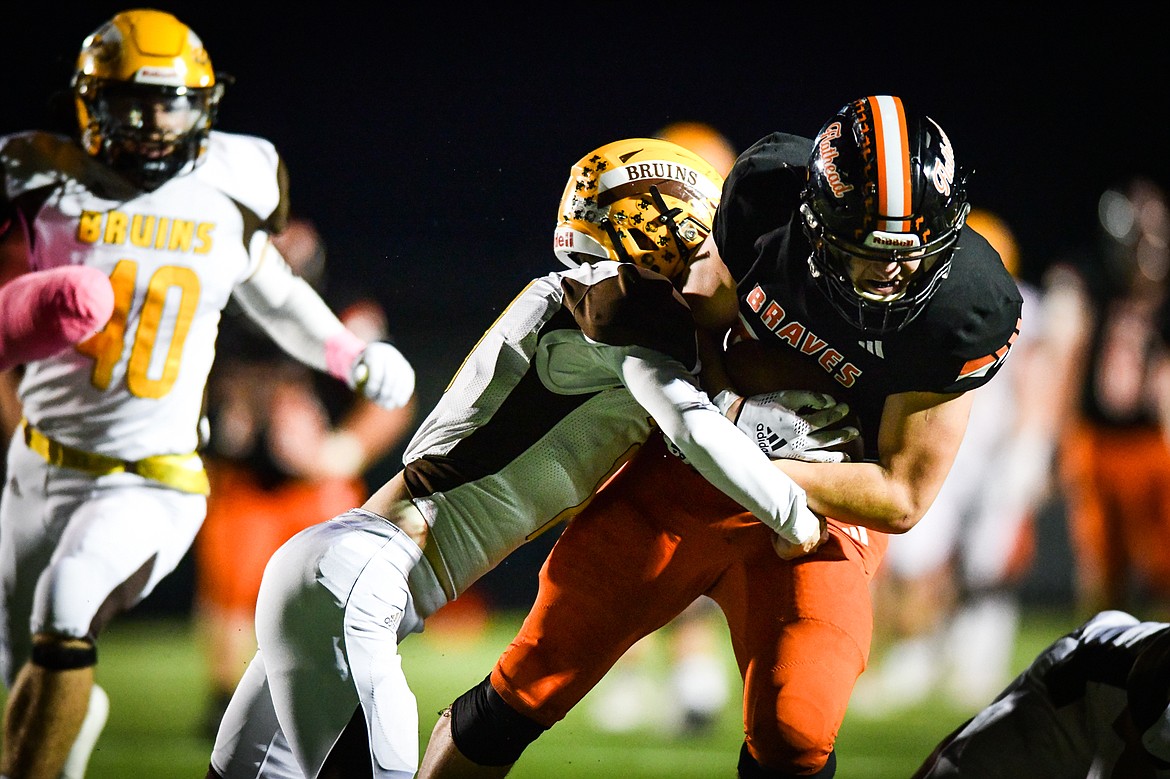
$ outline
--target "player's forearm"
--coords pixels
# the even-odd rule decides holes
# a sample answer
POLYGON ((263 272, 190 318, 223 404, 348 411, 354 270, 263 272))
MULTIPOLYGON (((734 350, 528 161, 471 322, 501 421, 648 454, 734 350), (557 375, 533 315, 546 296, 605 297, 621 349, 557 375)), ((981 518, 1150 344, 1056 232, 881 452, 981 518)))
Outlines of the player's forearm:
POLYGON ((909 530, 920 520, 936 497, 951 467, 965 431, 973 395, 909 392, 887 397, 879 437, 880 460, 876 462, 814 463, 780 459, 775 463, 807 491, 810 508, 837 520, 882 532, 898 534, 909 530))
POLYGON ((682 427, 670 437, 692 466, 711 483, 787 540, 800 544, 820 536, 820 521, 807 510, 804 492, 791 478, 775 469, 754 443, 719 412, 709 406, 689 409, 681 417, 682 427))
POLYGON ((619 370, 628 389, 656 421, 663 432, 696 470, 715 486, 785 538, 800 544, 820 536, 820 521, 807 509, 801 489, 789 478, 776 470, 755 443, 719 412, 689 379, 681 365, 661 355, 645 352, 639 357, 631 356, 623 361, 619 370))
POLYGON ((702 368, 700 378, 703 389, 713 398, 721 391, 732 388, 733 384, 724 366, 722 357, 723 351, 722 344, 713 332, 699 330, 697 334, 697 341, 702 368))
POLYGON ((735 282, 719 255, 712 236, 708 236, 691 263, 682 292, 690 307, 697 327, 699 353, 702 364, 702 385, 711 397, 732 384, 723 367, 722 354, 724 336, 735 321, 738 310, 738 299, 735 282))
POLYGON ((235 298, 252 319, 256 321, 283 350, 304 364, 342 378, 366 343, 346 329, 336 315, 306 281, 294 274, 275 250, 271 248, 254 274, 234 291, 235 298))
POLYGON ((806 491, 808 505, 813 511, 845 523, 863 526, 876 531, 899 534, 910 530, 923 515, 930 502, 915 494, 914 490, 892 476, 886 468, 876 463, 814 463, 785 459, 773 461, 772 465, 789 476, 806 491))

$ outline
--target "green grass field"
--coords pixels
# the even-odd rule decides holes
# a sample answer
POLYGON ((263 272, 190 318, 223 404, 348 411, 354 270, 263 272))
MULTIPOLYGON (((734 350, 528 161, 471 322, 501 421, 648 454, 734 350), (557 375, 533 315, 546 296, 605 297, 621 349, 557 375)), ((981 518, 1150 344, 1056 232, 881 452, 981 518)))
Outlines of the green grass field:
MULTIPOLYGON (((110 695, 112 712, 92 760, 87 779, 200 779, 205 773, 211 743, 198 733, 205 692, 195 637, 185 621, 124 618, 110 628, 100 643, 99 679, 110 695)), ((681 739, 654 728, 616 735, 597 730, 587 713, 588 697, 568 718, 532 745, 510 776, 520 779, 575 779, 617 777, 624 779, 706 779, 735 776, 734 766, 742 735, 738 708, 729 707, 711 734, 681 739)), ((429 733, 441 708, 463 690, 481 679, 517 628, 521 615, 499 615, 474 639, 436 629, 408 639, 402 647, 405 668, 419 702, 423 740, 429 733)), ((849 715, 838 740, 838 776, 844 779, 906 779, 940 738, 969 714, 936 701, 923 705, 893 720, 869 720, 849 715)), ((1017 651, 1017 666, 1021 668, 1035 653, 1073 625, 1068 613, 1028 613, 1017 651)), ((728 673, 738 680, 729 654, 728 673)))

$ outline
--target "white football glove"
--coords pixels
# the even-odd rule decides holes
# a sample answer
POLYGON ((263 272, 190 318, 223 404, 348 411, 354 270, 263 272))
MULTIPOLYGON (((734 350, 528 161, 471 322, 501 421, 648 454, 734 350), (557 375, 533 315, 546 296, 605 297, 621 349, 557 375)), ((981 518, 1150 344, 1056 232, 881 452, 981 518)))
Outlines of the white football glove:
POLYGON ((350 387, 375 403, 388 409, 397 409, 407 404, 413 395, 415 386, 415 374, 411 365, 397 348, 386 342, 375 341, 368 344, 358 355, 349 372, 347 382, 350 387))
MULTIPOLYGON (((828 451, 829 448, 858 438, 859 430, 851 426, 844 426, 830 430, 822 430, 843 420, 849 413, 848 405, 837 401, 828 394, 803 390, 781 390, 744 398, 734 421, 739 429, 747 434, 770 459, 796 459, 805 461, 839 463, 847 460, 845 453, 828 451)), ((726 414, 727 410, 739 396, 729 390, 724 390, 715 398, 715 405, 726 414)))

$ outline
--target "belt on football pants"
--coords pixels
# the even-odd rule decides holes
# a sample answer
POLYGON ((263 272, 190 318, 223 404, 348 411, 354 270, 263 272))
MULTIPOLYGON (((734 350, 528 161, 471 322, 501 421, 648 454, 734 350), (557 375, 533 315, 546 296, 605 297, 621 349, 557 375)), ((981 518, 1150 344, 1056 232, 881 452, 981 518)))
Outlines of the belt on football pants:
POLYGON ((55 441, 33 426, 26 420, 22 420, 25 444, 51 465, 82 471, 97 476, 119 473, 132 473, 181 491, 189 493, 208 495, 210 491, 208 477, 198 453, 155 455, 132 461, 82 450, 55 441))

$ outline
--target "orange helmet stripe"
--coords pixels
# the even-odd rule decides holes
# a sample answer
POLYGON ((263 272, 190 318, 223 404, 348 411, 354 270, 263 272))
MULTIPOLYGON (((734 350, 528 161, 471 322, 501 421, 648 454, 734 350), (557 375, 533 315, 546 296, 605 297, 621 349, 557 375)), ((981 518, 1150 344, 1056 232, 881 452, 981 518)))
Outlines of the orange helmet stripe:
POLYGON ((906 118, 902 102, 897 96, 869 96, 868 101, 872 107, 875 137, 879 206, 878 213, 885 217, 879 224, 879 229, 891 232, 909 232, 911 228, 908 219, 910 215, 912 190, 906 118))

